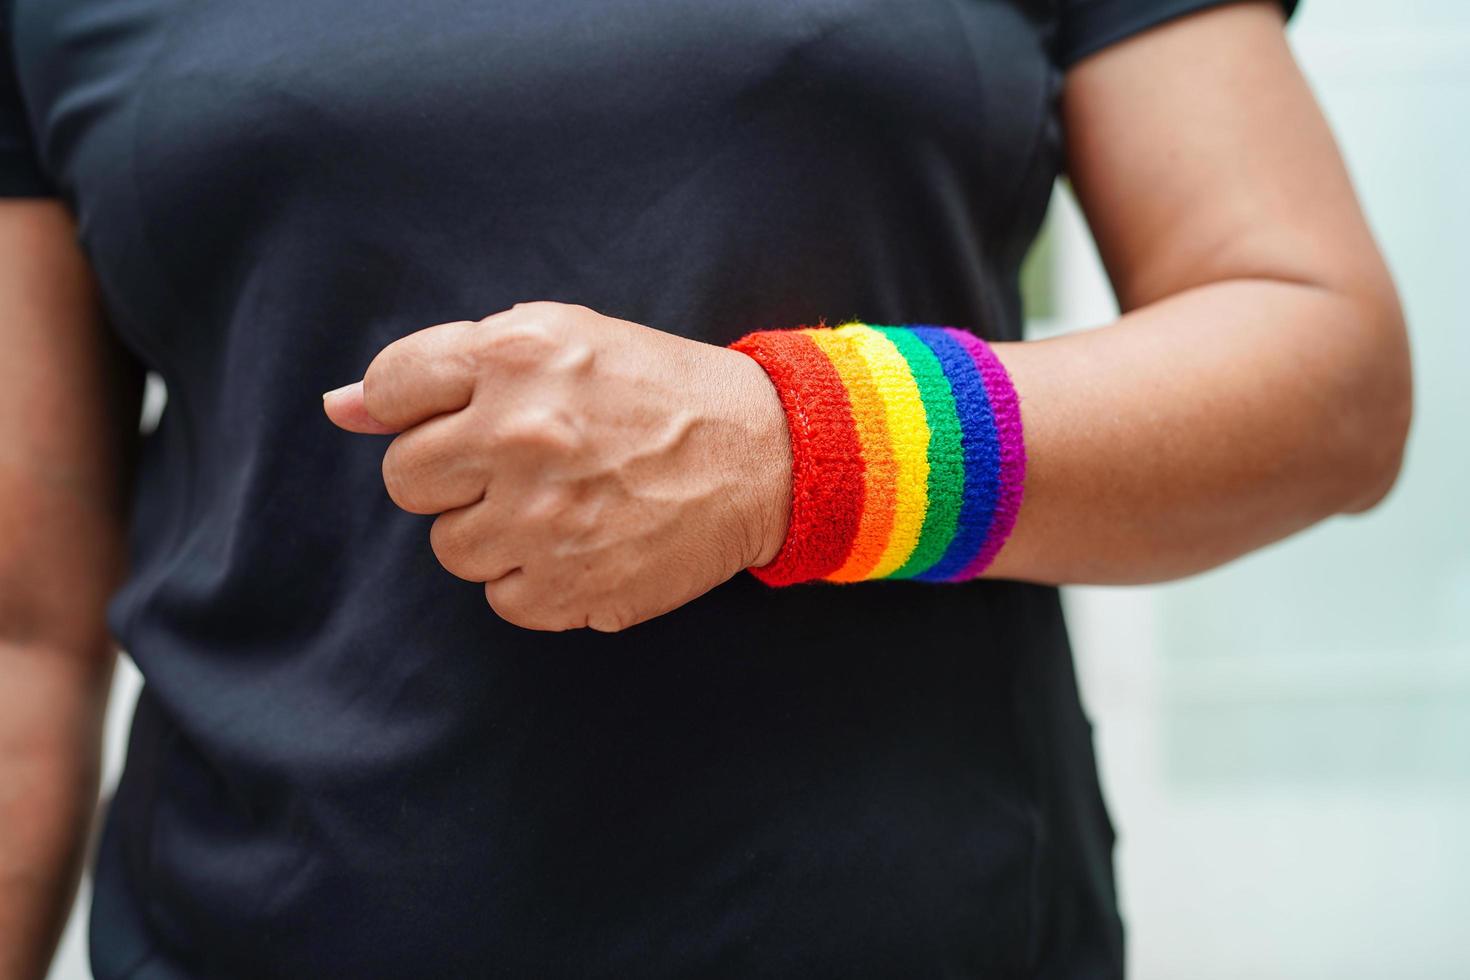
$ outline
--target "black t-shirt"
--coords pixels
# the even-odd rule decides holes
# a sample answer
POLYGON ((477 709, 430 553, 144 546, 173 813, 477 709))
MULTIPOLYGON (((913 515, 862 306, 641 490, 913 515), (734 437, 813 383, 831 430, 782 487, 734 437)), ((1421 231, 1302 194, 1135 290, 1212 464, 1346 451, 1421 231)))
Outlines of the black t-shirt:
POLYGON ((818 584, 772 591, 745 573, 675 612, 620 634, 526 632, 495 617, 478 587, 440 569, 427 542, 430 519, 397 511, 380 484, 383 439, 341 433, 321 413, 319 393, 357 378, 382 346, 427 324, 479 317, 528 299, 559 299, 721 345, 752 329, 844 320, 964 324, 997 341, 1021 337, 1017 271, 1042 218, 1061 155, 1056 99, 1063 70, 1104 45, 1213 0, 582 0, 10 0, 0 76, 0 194, 57 194, 73 208, 115 331, 167 384, 170 401, 140 465, 130 575, 109 606, 110 624, 145 676, 124 776, 102 838, 90 932, 98 977, 1116 976, 1123 959, 1104 808, 1055 588, 1010 582, 818 584))

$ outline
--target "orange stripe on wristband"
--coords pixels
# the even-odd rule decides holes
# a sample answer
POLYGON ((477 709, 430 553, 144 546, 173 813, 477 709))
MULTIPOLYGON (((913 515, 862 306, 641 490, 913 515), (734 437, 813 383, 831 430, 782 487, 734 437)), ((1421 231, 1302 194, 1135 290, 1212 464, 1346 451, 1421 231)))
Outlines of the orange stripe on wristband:
POLYGON ((860 520, 851 551, 842 566, 825 577, 833 582, 851 582, 865 579, 883 556, 891 536, 895 515, 897 466, 887 425, 885 406, 863 356, 852 344, 850 334, 825 328, 809 328, 802 330, 828 357, 844 383, 851 403, 854 423, 864 462, 864 497, 860 520))

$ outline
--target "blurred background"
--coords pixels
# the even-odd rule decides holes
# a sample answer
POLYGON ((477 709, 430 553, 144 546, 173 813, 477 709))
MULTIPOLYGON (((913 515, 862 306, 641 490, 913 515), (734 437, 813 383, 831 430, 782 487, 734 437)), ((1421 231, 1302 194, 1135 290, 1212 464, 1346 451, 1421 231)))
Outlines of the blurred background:
MULTIPOLYGON (((1167 586, 1064 590, 1084 699, 1095 724, 1105 793, 1119 834, 1118 870, 1129 943, 1129 975, 1137 980, 1370 980, 1459 980, 1470 977, 1470 537, 1470 328, 1459 309, 1470 264, 1470 4, 1463 0, 1304 0, 1290 30, 1293 46, 1330 119, 1403 295, 1413 341, 1417 387, 1416 417, 1403 477, 1386 502, 1367 515, 1339 518, 1215 571, 1167 586)), ((1061 185, 1025 277, 1032 337, 1107 322, 1117 310, 1075 204, 1061 185)), ((117 778, 138 677, 124 662, 109 718, 106 780, 117 778)), ((54 980, 85 979, 85 886, 52 973, 54 980)))

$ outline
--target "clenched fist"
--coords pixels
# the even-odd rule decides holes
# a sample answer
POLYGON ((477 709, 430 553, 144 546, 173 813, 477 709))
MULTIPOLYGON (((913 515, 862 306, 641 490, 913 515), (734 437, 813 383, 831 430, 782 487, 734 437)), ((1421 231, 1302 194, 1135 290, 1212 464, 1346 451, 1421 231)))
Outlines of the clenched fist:
POLYGON ((361 381, 324 395, 324 407, 332 422, 354 433, 395 434, 381 467, 387 492, 398 506, 416 514, 438 514, 429 536, 434 553, 448 572, 483 585, 489 605, 504 619, 526 628, 619 630, 677 608, 744 569, 773 559, 785 536, 790 502, 791 460, 785 417, 775 389, 757 362, 739 352, 690 340, 574 305, 531 301, 481 320, 435 325, 395 341, 376 356, 361 381))

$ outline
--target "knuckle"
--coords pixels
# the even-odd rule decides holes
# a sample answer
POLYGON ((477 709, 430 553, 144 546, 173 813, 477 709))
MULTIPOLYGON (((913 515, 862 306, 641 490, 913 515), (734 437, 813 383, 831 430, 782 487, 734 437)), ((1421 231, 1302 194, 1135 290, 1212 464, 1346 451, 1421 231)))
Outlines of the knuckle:
POLYGON ((460 529, 444 517, 440 517, 433 522, 430 531, 430 546, 437 560, 447 571, 459 578, 469 581, 482 581, 475 574, 475 570, 470 560, 471 552, 460 529))
POLYGON ((539 531, 561 548, 563 554, 581 556, 590 574, 591 569, 605 561, 604 550, 615 537, 610 531, 603 513, 597 505, 581 503, 569 500, 542 518, 537 526, 539 531))
POLYGON ((385 453, 382 468, 382 477, 385 488, 392 502, 402 509, 412 512, 413 495, 410 481, 392 453, 385 453))
POLYGON ((504 367, 572 375, 587 375, 597 361, 597 351, 587 331, 580 328, 586 317, 596 315, 586 307, 547 301, 518 304, 512 315, 499 319, 492 317, 480 322, 485 328, 475 333, 474 356, 481 361, 491 361, 504 367))
POLYGON ((566 491, 560 484, 553 483, 539 487, 526 495, 520 503, 520 519, 527 524, 541 529, 562 527, 573 508, 572 503, 566 491))
POLYGON ((382 464, 385 476, 392 474, 397 478, 405 477, 409 470, 411 459, 411 451, 406 442, 404 435, 400 434, 391 441, 384 453, 382 464))
POLYGON ((519 572, 505 579, 485 583, 485 595, 488 603, 494 612, 508 622, 526 629, 547 632, 560 632, 583 628, 586 624, 586 617, 574 615, 565 597, 556 595, 554 591, 528 577, 525 572, 519 572))
POLYGON ((391 443, 384 455, 382 465, 382 478, 390 499, 403 510, 415 513, 422 513, 421 500, 422 469, 409 446, 399 437, 391 443))
POLYGON ((500 320, 489 318, 481 322, 484 328, 478 333, 482 349, 495 356, 512 358, 539 355, 543 356, 558 345, 566 332, 567 309, 563 304, 540 301, 533 303, 521 304, 514 308, 514 315, 500 320))
POLYGON ((503 619, 516 625, 521 625, 518 619, 519 607, 514 598, 503 582, 497 581, 485 582, 483 590, 487 603, 494 612, 503 619))
POLYGON ((586 624, 588 628, 598 632, 607 633, 620 633, 634 624, 631 618, 616 610, 599 610, 588 615, 586 624))
POLYGON ((485 592, 488 603, 493 611, 507 622, 525 629, 541 631, 554 631, 560 628, 549 620, 537 602, 525 595, 525 589, 509 587, 497 582, 486 583, 485 592))
POLYGON ((569 304, 551 300, 530 300, 515 303, 512 308, 530 314, 537 314, 551 316, 557 315, 571 308, 569 304))
POLYGON ((550 333, 537 327, 519 326, 514 328, 496 328, 481 339, 475 355, 475 367, 493 366, 521 374, 527 374, 541 369, 556 356, 557 343, 550 333))
POLYGON ((504 419, 499 428, 499 442, 508 447, 551 453, 574 455, 581 453, 584 448, 584 440, 579 428, 567 413, 550 404, 536 404, 522 407, 504 419))
POLYGON ((392 369, 384 351, 373 360, 364 374, 362 382, 363 407, 376 418, 382 418, 382 413, 386 410, 390 397, 392 369))

